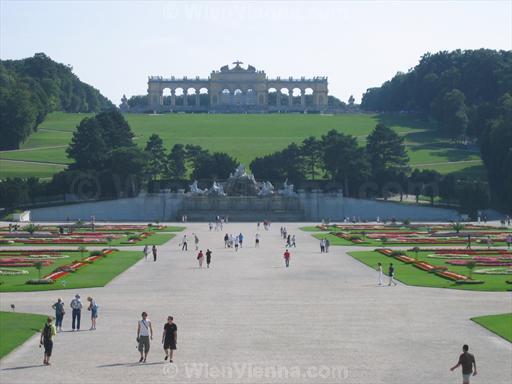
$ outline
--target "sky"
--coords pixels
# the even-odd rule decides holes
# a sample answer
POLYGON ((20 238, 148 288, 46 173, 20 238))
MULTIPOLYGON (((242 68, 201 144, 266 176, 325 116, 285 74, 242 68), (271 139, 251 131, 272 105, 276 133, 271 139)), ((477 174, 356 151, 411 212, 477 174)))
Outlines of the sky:
POLYGON ((213 71, 238 59, 265 71, 268 77, 328 76, 329 93, 345 101, 353 94, 358 102, 367 88, 378 86, 400 71, 405 72, 416 65, 423 54, 445 50, 486 48, 512 50, 512 0, 482 1, 321 1, 310 2, 290 1, 186 1, 46 1, 0 0, 0 59, 21 59, 42 51, 58 62, 71 65, 75 74, 83 81, 92 85, 118 105, 122 96, 146 94, 148 75, 206 77, 213 71))

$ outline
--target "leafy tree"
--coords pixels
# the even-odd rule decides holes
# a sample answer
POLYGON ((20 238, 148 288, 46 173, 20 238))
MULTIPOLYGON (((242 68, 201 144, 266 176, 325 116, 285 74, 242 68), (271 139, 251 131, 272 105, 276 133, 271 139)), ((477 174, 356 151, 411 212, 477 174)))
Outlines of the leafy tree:
POLYGON ((192 173, 192 179, 226 179, 233 170, 238 165, 237 161, 227 154, 218 152, 211 154, 207 153, 201 153, 196 162, 195 167, 192 173))
POLYGON ((167 176, 173 179, 181 179, 185 176, 186 170, 186 150, 182 144, 175 144, 168 155, 167 159, 167 163, 166 172, 167 176))
POLYGON ((167 161, 165 150, 162 139, 156 134, 152 134, 148 140, 144 151, 147 155, 148 161, 146 165, 146 172, 150 177, 152 179, 164 173, 166 169, 167 161))
POLYGON ((116 188, 119 193, 125 192, 126 195, 130 196, 134 196, 138 193, 144 177, 144 173, 147 159, 147 154, 138 147, 134 146, 124 147, 113 149, 111 157, 111 171, 114 177, 119 177, 118 181, 122 184, 116 188))
POLYGON ((318 169, 321 165, 322 157, 322 143, 314 137, 310 136, 309 138, 304 139, 302 143, 300 148, 302 156, 304 163, 305 173, 314 181, 317 173, 318 169))
POLYGON ((457 234, 461 233, 460 232, 464 227, 464 225, 463 224, 459 222, 456 222, 452 224, 452 229, 456 231, 457 234))
POLYGON ((346 135, 331 129, 327 134, 322 136, 323 158, 323 163, 326 171, 333 181, 343 182, 344 188, 344 194, 347 196, 354 192, 360 183, 367 179, 369 172, 369 166, 366 155, 365 150, 359 147, 355 137, 346 135))
POLYGON ((31 235, 33 235, 39 228, 39 226, 32 223, 29 223, 31 224, 27 224, 24 228, 23 226, 23 230, 27 232, 31 235))
POLYGON ((83 119, 74 133, 70 144, 66 151, 69 157, 74 160, 74 164, 71 165, 71 169, 85 170, 94 169, 104 169, 109 156, 109 148, 106 143, 103 136, 102 128, 96 118, 92 117, 83 119))
POLYGON ((443 129, 446 132, 454 139, 464 136, 467 132, 469 122, 468 113, 468 109, 465 103, 465 96, 459 89, 454 89, 444 94, 439 103, 437 115, 443 129))
POLYGON ((408 171, 408 162, 409 160, 403 138, 390 128, 378 123, 367 139, 366 151, 370 166, 372 179, 382 187, 385 183, 394 182, 401 182, 404 176, 408 171))
POLYGON ((38 279, 41 280, 41 271, 43 267, 43 262, 41 261, 36 261, 35 263, 34 261, 34 266, 38 272, 38 279))
POLYGON ((134 145, 132 141, 134 135, 129 125, 122 114, 116 109, 112 109, 96 114, 95 118, 98 122, 102 130, 102 136, 108 148, 111 149, 130 146, 134 145))

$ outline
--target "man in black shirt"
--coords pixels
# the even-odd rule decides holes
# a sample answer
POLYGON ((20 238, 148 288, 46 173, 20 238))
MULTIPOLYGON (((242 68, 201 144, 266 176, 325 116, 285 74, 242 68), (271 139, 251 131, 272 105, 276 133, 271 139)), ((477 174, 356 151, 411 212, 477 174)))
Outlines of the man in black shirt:
POLYGON ((468 352, 469 348, 468 345, 463 345, 463 352, 460 356, 457 364, 450 369, 452 371, 462 365, 463 384, 469 384, 471 375, 476 376, 477 372, 476 362, 474 356, 468 352), (474 365, 474 370, 472 369, 474 365))
POLYGON ((173 352, 176 348, 177 340, 177 326, 173 322, 173 316, 168 316, 167 323, 165 323, 162 338, 162 342, 164 346, 164 350, 166 354, 163 360, 167 360, 168 357, 171 364, 173 362, 172 357, 173 359, 173 352))

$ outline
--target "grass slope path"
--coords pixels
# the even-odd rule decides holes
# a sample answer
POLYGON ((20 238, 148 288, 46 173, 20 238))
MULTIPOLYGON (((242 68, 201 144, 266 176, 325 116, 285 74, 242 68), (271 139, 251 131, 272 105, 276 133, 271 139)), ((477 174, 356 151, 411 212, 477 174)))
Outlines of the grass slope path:
MULTIPOLYGON (((298 247, 292 250, 291 268, 285 269, 282 257, 284 246, 279 234, 279 223, 274 223, 270 232, 263 231, 259 250, 253 246, 256 227, 254 223, 228 224, 222 232, 209 232, 206 224, 189 224, 185 234, 198 233, 202 250, 210 248, 213 252, 211 269, 198 269, 195 251, 181 252, 178 245, 183 233, 159 248, 157 263, 140 261, 105 287, 78 291, 84 296, 93 295, 100 305, 97 332, 63 332, 56 337, 52 368, 40 367, 41 353, 33 339, 1 361, 0 382, 13 384, 69 382, 92 383, 143 383, 340 383, 367 384, 388 383, 431 384, 460 382, 460 373, 448 372, 459 355, 462 344, 469 343, 478 360, 479 370, 478 381, 482 383, 508 384, 512 375, 511 344, 472 322, 471 317, 500 312, 510 303, 509 293, 472 292, 400 286, 389 288, 376 286, 377 274, 345 253, 364 249, 356 247, 334 247, 329 254, 320 254, 317 241, 295 224, 286 224, 290 233, 296 234, 298 247), (236 376, 231 379, 204 375, 188 377, 186 367, 207 363, 218 368, 234 369, 235 364, 256 367, 300 367, 302 374, 309 367, 344 367, 347 377, 323 379, 305 376, 299 378, 279 377, 236 376), (146 365, 139 365, 135 342, 136 322, 143 310, 148 311, 156 333, 146 365), (177 371, 169 370, 169 363, 164 363, 160 340, 163 323, 168 315, 173 315, 178 326, 178 348, 175 360, 177 371), (224 248, 222 239, 225 232, 245 234, 245 247, 238 252, 224 248)), ((12 301, 24 312, 47 314, 57 292, 41 292, 36 294, 10 293, 0 295, 0 308, 4 310, 12 301)), ((68 291, 61 294, 68 304, 74 292, 68 291)), ((71 328, 68 314, 64 320, 64 329, 71 328)), ((83 321, 87 330, 89 323, 86 311, 83 321)))
MULTIPOLYGON (((321 115, 279 114, 242 115, 238 114, 164 114, 158 115, 124 114, 135 134, 136 142, 143 147, 151 134, 155 133, 161 136, 167 148, 176 143, 199 145, 212 151, 226 152, 247 165, 256 157, 261 156, 283 149, 292 142, 299 144, 304 138, 311 136, 319 137, 332 129, 358 137, 361 146, 365 144, 365 139, 379 121, 388 125, 404 137, 413 166, 435 168, 439 162, 439 172, 445 173, 482 167, 479 153, 457 148, 448 140, 437 137, 428 124, 406 117, 392 117, 364 114, 321 115)), ((78 123, 89 114, 69 114, 57 112, 48 115, 38 131, 29 137, 20 151, 0 151, 0 159, 35 161, 56 163, 65 165, 71 163, 65 152, 78 123)), ((21 171, 12 164, 4 163, 4 169, 0 171, 0 177, 12 176, 21 171)), ((38 171, 38 176, 46 176, 57 170, 47 167, 38 171)))
POLYGON ((46 322, 47 316, 32 314, 9 312, 0 312, 0 359, 5 356, 14 349, 23 343, 32 336, 40 331, 46 322))

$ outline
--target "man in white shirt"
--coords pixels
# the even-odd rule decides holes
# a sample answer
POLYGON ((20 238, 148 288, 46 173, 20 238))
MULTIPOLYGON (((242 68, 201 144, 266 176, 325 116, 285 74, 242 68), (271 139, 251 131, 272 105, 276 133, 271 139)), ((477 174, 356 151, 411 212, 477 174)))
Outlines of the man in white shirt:
POLYGON ((75 326, 77 331, 80 331, 81 310, 83 306, 79 294, 76 294, 74 299, 71 301, 70 305, 72 309, 72 330, 75 331, 75 326))
POLYGON ((379 284, 377 285, 381 286, 382 285, 383 275, 382 265, 379 261, 377 269, 378 270, 378 274, 379 284))
POLYGON ((140 353, 140 358, 139 362, 146 362, 147 355, 149 351, 150 347, 150 338, 152 341, 153 333, 151 322, 147 317, 147 313, 143 311, 142 316, 142 320, 138 321, 137 331, 137 335, 138 349, 140 353))

